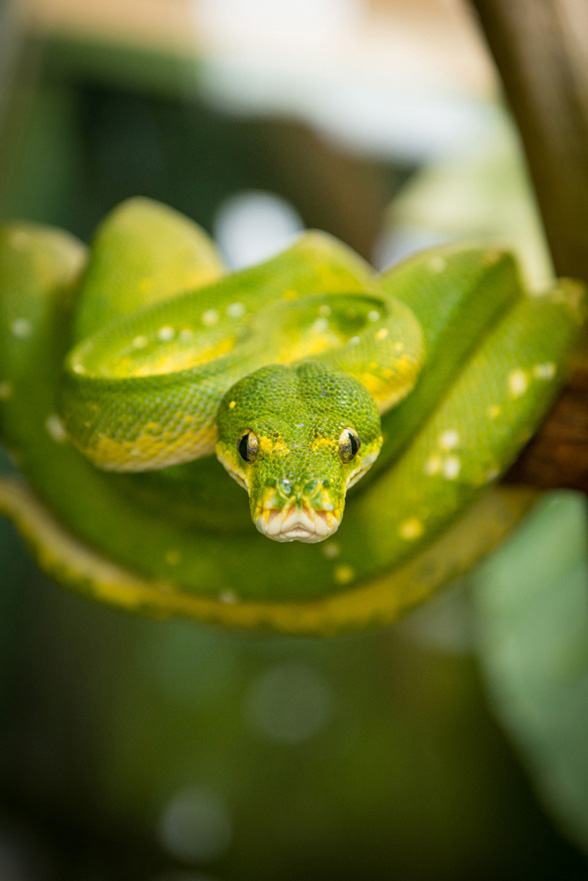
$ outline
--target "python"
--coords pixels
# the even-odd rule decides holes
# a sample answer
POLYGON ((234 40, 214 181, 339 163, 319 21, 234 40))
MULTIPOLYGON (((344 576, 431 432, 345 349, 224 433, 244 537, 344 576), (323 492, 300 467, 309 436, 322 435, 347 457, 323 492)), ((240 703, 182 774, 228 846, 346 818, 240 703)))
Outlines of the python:
POLYGON ((562 279, 540 295, 526 293, 511 254, 484 244, 453 245, 419 254, 378 277, 354 252, 324 233, 306 233, 287 250, 259 266, 225 275, 213 244, 197 226, 171 209, 142 198, 119 205, 104 221, 89 251, 66 232, 28 224, 7 225, 0 234, 0 436, 26 479, 0 477, 0 509, 13 518, 30 543, 44 569, 64 583, 109 602, 158 614, 183 614, 245 626, 260 624, 301 633, 384 622, 472 564, 503 538, 533 501, 534 494, 493 488, 538 425, 560 389, 585 319, 585 290, 576 282, 562 279), (249 492, 247 507, 237 483, 249 492))

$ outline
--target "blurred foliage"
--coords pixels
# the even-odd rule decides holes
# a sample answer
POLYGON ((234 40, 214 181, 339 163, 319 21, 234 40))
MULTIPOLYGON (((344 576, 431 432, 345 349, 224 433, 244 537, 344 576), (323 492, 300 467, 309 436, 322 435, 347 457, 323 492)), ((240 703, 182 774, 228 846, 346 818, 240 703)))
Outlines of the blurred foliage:
MULTIPOLYGON (((205 866, 218 879, 362 878, 387 879, 397 874, 409 879, 464 878, 575 877, 583 863, 557 836, 534 804, 531 792, 485 705, 473 656, 438 649, 416 639, 419 627, 332 641, 241 638, 183 623, 145 621, 85 602, 53 586, 30 567, 20 585, 10 654, 12 673, 0 753, 0 779, 13 816, 25 817, 41 837, 62 842, 49 862, 58 879, 79 877, 97 864, 110 880, 125 876, 159 879, 165 864, 205 866), (127 841, 127 853, 121 858, 120 844, 127 841), (88 852, 81 863, 80 841, 88 852), (201 842, 203 824, 209 835, 201 842)), ((466 600, 460 592, 452 600, 459 608, 466 600)))
MULTIPOLYGON (((167 202, 212 232, 216 211, 226 198, 244 190, 261 190, 278 194, 295 205, 306 226, 328 230, 368 257, 387 203, 410 170, 390 163, 385 165, 349 155, 329 145, 302 124, 279 118, 263 120, 224 117, 203 103, 196 95, 197 69, 185 70, 183 83, 174 98, 151 86, 149 75, 144 78, 143 89, 116 80, 117 64, 110 66, 111 52, 96 46, 85 52, 66 52, 61 43, 29 47, 42 69, 42 78, 32 85, 25 81, 15 90, 11 117, 7 129, 12 136, 0 144, 0 158, 6 171, 0 178, 0 218, 22 217, 63 226, 87 241, 104 215, 124 198, 139 194, 167 202), (86 70, 80 58, 93 60, 86 70)), ((145 57, 141 69, 151 69, 145 57)))
POLYGON ((588 568, 585 500, 575 494, 550 494, 511 541, 477 573, 474 597, 477 607, 480 639, 479 650, 497 713, 517 744, 531 772, 534 783, 561 826, 588 852, 588 568))
POLYGON ((541 226, 540 218, 515 133, 509 120, 498 116, 494 140, 472 155, 447 158, 427 166, 414 175, 390 205, 388 223, 392 237, 410 241, 411 233, 431 243, 453 239, 481 239, 497 241, 514 249, 523 266, 526 280, 533 289, 545 288, 553 277, 553 270, 541 226))

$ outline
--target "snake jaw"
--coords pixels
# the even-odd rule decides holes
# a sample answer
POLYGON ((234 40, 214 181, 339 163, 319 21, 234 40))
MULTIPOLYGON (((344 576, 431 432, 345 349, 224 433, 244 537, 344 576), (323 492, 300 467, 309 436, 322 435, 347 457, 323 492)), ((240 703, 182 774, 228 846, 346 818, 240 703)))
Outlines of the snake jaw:
MULTIPOLYGON (((252 505, 252 518, 258 531, 274 541, 283 542, 301 541, 307 543, 321 542, 335 533, 342 519, 343 508, 335 506, 324 489, 324 485, 317 486, 311 498, 302 499, 298 492, 296 499, 289 500, 282 495, 275 479, 265 486, 258 501, 252 505)), ((251 481, 237 470, 230 457, 217 447, 217 456, 228 472, 237 482, 251 494, 251 481)))
POLYGON ((253 520, 258 531, 274 541, 285 542, 299 541, 309 543, 322 541, 330 536, 338 529, 343 513, 343 500, 337 504, 329 481, 319 481, 315 479, 301 479, 296 486, 292 480, 285 479, 278 480, 271 478, 259 493, 256 503, 252 507, 253 520))
POLYGON ((260 506, 256 511, 255 525, 258 530, 267 537, 278 542, 289 542, 297 540, 307 543, 316 543, 324 540, 333 534, 339 527, 342 511, 317 510, 307 505, 299 506, 294 504, 280 508, 269 508, 260 506))
POLYGON ((371 453, 364 456, 358 466, 348 474, 346 488, 347 490, 356 484, 372 466, 372 465, 378 457, 383 439, 379 437, 376 447, 371 453))

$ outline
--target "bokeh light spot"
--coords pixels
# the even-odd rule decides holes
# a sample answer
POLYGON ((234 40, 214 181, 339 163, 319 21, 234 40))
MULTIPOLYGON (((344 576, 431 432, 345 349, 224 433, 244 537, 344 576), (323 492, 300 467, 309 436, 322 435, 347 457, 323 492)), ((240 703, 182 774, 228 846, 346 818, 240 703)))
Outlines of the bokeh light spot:
POLYGON ((194 863, 210 861, 222 857, 228 848, 232 837, 232 825, 228 810, 222 798, 215 791, 193 786, 182 789, 176 793, 165 807, 159 822, 158 837, 168 852, 178 859, 194 863))
POLYGON ((291 662, 286 662, 275 666, 263 673, 253 682, 246 700, 245 711, 248 722, 254 731, 267 739, 292 744, 307 740, 319 732, 326 724, 331 711, 332 697, 330 685, 318 672, 308 665, 291 662))
POLYGON ((260 191, 243 191, 230 197, 220 205, 214 223, 214 236, 229 268, 237 269, 267 260, 290 245, 293 239, 303 228, 302 220, 293 207, 287 202, 276 195, 260 191))

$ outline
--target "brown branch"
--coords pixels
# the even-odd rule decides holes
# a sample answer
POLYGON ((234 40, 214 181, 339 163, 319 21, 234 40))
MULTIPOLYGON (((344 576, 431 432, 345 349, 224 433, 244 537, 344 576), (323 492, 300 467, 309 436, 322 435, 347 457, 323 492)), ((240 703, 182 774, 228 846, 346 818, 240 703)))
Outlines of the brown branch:
POLYGON ((472 0, 503 83, 505 92, 520 133, 557 274, 588 280, 588 5, 581 0, 472 0))
POLYGON ((542 489, 567 488, 578 490, 588 494, 588 357, 578 367, 541 428, 524 450, 504 479, 508 482, 529 485, 542 489))
MULTIPOLYGON (((507 98, 518 126, 557 274, 588 281, 588 4, 583 0, 471 0, 498 68, 507 98)), ((523 452, 505 480, 545 488, 573 488, 588 494, 588 354, 586 345, 578 367, 541 429, 523 452)))

